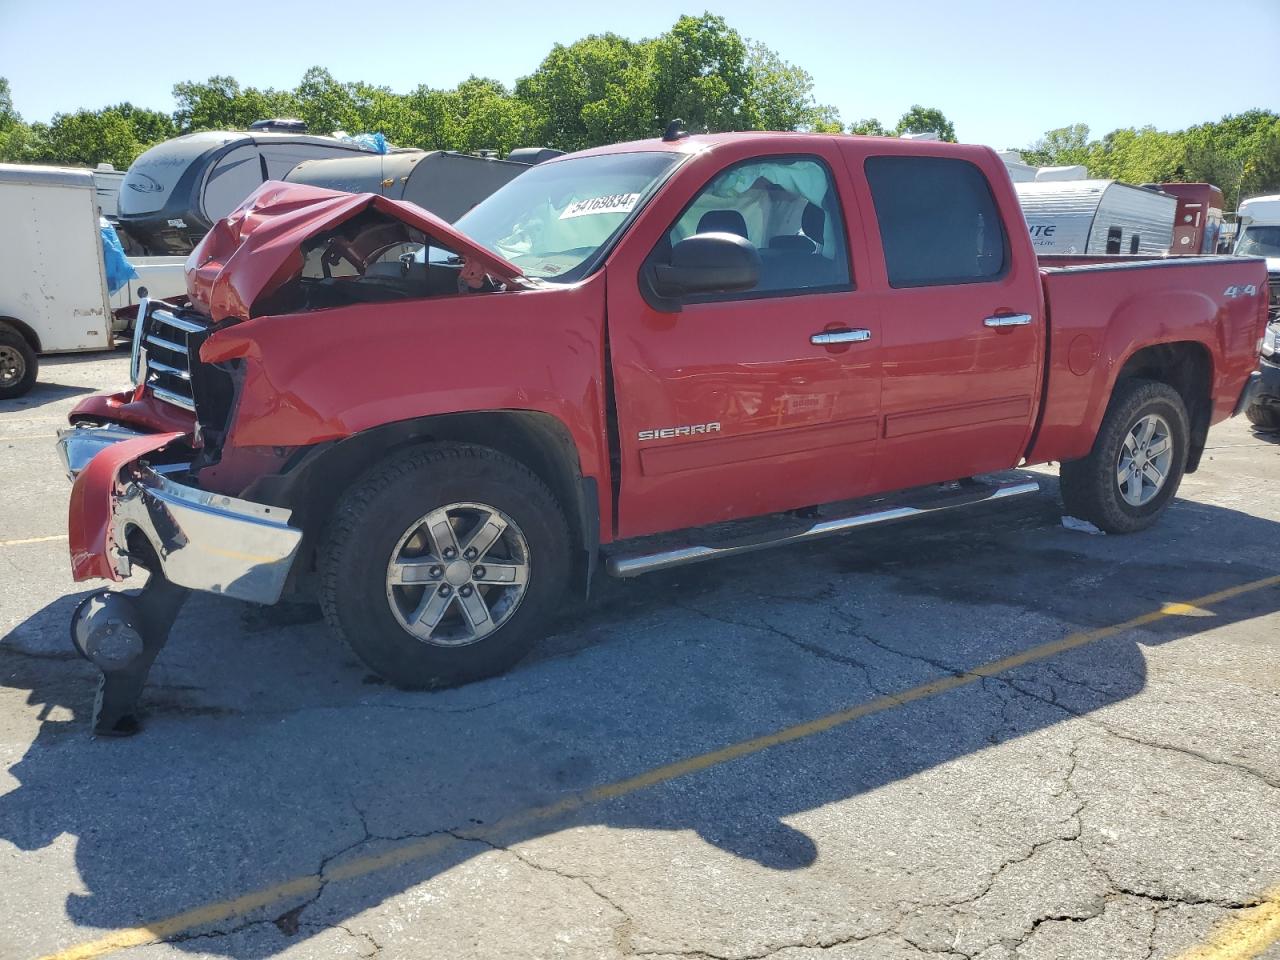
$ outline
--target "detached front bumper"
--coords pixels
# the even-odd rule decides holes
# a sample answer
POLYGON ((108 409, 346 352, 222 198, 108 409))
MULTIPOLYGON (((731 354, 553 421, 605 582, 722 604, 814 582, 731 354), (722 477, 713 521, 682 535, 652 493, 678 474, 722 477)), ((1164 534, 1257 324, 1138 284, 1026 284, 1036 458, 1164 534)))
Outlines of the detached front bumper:
POLYGON ((58 448, 73 483, 68 525, 74 579, 103 578, 120 581, 131 574, 133 559, 129 551, 130 537, 146 539, 166 579, 181 586, 268 605, 277 601, 289 576, 303 533, 289 525, 289 510, 213 493, 176 480, 185 474, 186 464, 152 464, 147 457, 184 436, 178 433, 146 434, 115 425, 80 426, 59 431, 58 448))

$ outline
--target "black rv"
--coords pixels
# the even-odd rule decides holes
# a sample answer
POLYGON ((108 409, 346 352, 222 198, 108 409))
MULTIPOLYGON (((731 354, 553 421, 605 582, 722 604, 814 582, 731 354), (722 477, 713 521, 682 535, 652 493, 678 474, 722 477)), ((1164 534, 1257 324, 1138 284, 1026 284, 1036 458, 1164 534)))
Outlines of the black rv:
POLYGON ((282 180, 300 161, 374 154, 356 144, 329 137, 267 130, 202 132, 182 136, 157 145, 144 152, 130 165, 119 194, 119 225, 148 255, 187 255, 217 220, 226 216, 265 180, 282 180))

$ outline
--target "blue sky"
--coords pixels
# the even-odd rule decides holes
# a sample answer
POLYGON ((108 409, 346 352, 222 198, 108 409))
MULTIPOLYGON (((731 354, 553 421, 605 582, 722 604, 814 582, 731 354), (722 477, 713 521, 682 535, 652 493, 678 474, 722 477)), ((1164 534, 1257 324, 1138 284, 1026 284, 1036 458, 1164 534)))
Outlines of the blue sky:
MULTIPOLYGON (((1148 124, 1173 129, 1253 107, 1280 109, 1280 0, 1165 0, 1161 2, 1074 0, 1003 2, 999 0, 814 0, 762 3, 705 4, 746 36, 764 42, 813 73, 817 99, 837 106, 846 122, 871 115, 890 124, 914 102, 940 107, 955 124, 961 140, 999 146, 1023 146, 1048 128, 1086 121, 1097 136, 1119 126, 1148 124)), ((216 0, 200 3, 0 0, 0 74, 10 79, 17 108, 28 120, 48 120, 53 113, 123 101, 168 111, 173 82, 231 73, 245 85, 293 87, 309 65, 324 65, 340 80, 363 80, 405 92, 417 85, 450 86, 474 72, 509 83, 534 69, 551 45, 608 30, 634 38, 658 34, 684 12, 700 13, 704 4, 664 0, 612 3, 545 0, 454 2, 335 3, 330 0, 216 0)))

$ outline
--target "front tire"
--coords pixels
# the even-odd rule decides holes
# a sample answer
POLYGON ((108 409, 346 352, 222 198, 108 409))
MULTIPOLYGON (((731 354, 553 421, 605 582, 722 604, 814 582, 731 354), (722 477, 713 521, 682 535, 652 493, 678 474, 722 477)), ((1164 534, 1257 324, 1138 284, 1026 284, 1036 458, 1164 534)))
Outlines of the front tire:
POLYGON ((570 538, 563 510, 545 484, 527 467, 491 449, 463 444, 438 444, 398 454, 360 479, 339 502, 320 555, 321 605, 329 624, 367 666, 395 685, 407 689, 441 688, 471 682, 506 671, 528 652, 561 602, 570 572, 570 538))
POLYGON ((1133 533, 1153 525, 1178 490, 1187 462, 1190 432, 1188 415, 1181 394, 1165 383, 1133 378, 1117 386, 1089 456, 1061 464, 1060 489, 1067 514, 1089 521, 1108 533, 1133 533))
POLYGON ((33 348, 21 334, 0 322, 0 399, 11 399, 27 394, 36 383, 38 372, 38 358, 33 348))

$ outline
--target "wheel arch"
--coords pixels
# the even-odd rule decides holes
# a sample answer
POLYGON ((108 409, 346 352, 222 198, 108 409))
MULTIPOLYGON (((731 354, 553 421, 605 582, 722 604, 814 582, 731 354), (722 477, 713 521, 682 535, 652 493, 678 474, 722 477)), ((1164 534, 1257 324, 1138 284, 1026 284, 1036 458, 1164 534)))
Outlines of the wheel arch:
POLYGON ((0 328, 9 327, 22 336, 37 354, 43 352, 39 336, 31 326, 12 316, 0 315, 0 328))
POLYGON ((1190 435, 1186 473, 1192 473, 1197 469, 1205 447, 1213 406, 1212 396, 1214 372, 1212 353, 1205 344, 1197 340, 1184 340, 1148 345, 1136 350, 1126 358, 1118 373, 1111 394, 1125 381, 1138 378, 1164 383, 1174 388, 1182 398, 1188 414, 1190 435))
POLYGON ((600 538, 599 502, 596 478, 583 476, 578 451, 567 426, 551 414, 519 410, 492 410, 432 415, 387 424, 303 452, 285 473, 263 478, 246 489, 244 496, 292 509, 292 522, 305 532, 299 562, 295 564, 295 581, 314 570, 315 553, 328 519, 341 496, 374 465, 403 450, 420 445, 441 442, 468 443, 498 451, 529 467, 549 488, 562 505, 578 555, 574 567, 574 579, 587 591, 594 573, 600 538))

